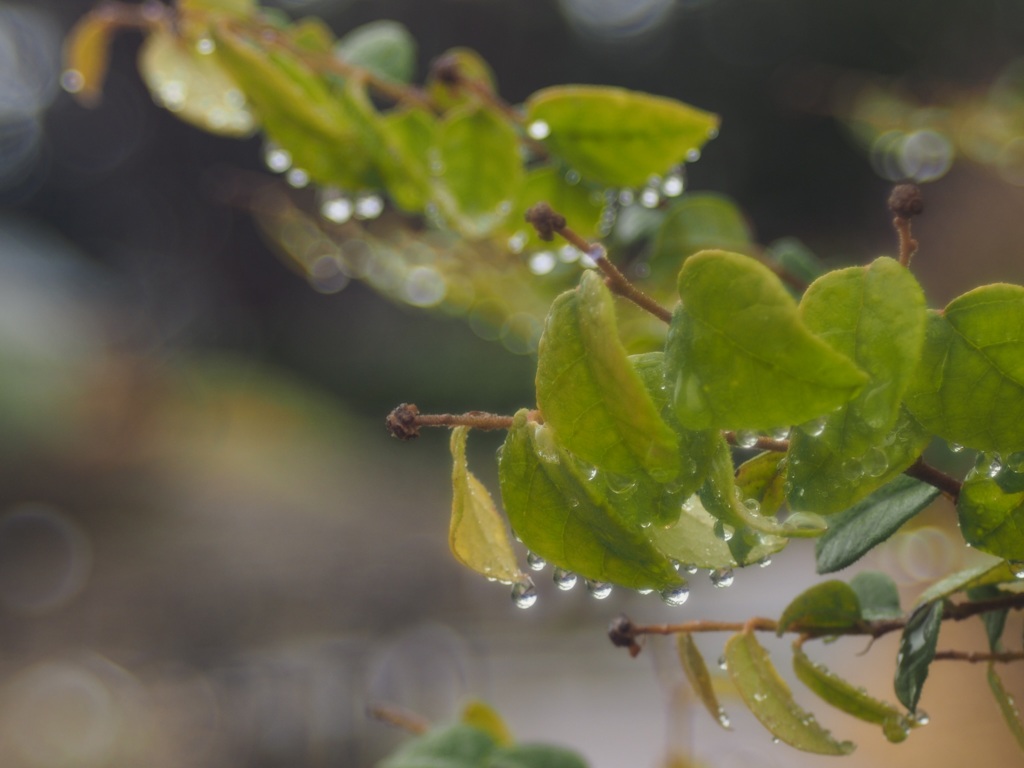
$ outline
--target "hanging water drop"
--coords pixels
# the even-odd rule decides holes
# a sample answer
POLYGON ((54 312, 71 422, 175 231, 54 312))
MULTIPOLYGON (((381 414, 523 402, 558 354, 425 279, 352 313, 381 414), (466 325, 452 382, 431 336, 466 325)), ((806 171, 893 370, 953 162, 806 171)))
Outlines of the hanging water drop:
POLYGON ((806 433, 812 437, 818 437, 824 432, 826 425, 826 417, 821 417, 804 425, 803 428, 806 433))
POLYGON ((296 189, 300 189, 308 186, 310 179, 309 174, 304 169, 292 167, 286 172, 286 182, 292 187, 296 189))
POLYGON ((775 736, 771 739, 772 743, 777 745, 777 744, 781 743, 781 739, 779 737, 775 736))
POLYGON ((531 578, 527 576, 514 584, 512 589, 511 596, 514 603, 518 608, 523 609, 529 608, 535 604, 538 596, 536 588, 531 578))
POLYGON ((557 588, 563 591, 569 591, 577 584, 578 578, 576 574, 568 570, 557 567, 553 570, 552 579, 557 588))
POLYGON ((699 160, 701 156, 701 152, 698 148, 693 148, 688 150, 686 154, 686 161, 691 163, 699 160))
POLYGON ((535 120, 528 125, 526 131, 529 137, 539 141, 548 137, 551 133, 551 129, 548 123, 542 120, 535 120))
POLYGON ((715 588, 728 588, 734 583, 734 571, 730 568, 715 569, 709 573, 709 577, 712 584, 715 588))
POLYGON ((695 565, 683 565, 682 571, 689 575, 694 575, 699 572, 699 568, 695 565))
POLYGON ((985 471, 985 473, 989 478, 994 479, 999 475, 1003 468, 1003 464, 1001 458, 998 454, 993 454, 990 459, 985 471))
POLYGON ((717 519, 713 527, 713 532, 716 537, 724 542, 729 542, 733 537, 735 530, 733 527, 726 524, 720 520, 717 519))
POLYGON ((375 219, 379 217, 384 209, 384 203, 383 199, 380 195, 373 193, 361 193, 356 198, 354 204, 354 209, 356 218, 367 220, 375 219))
POLYGON ((328 220, 337 224, 343 224, 347 222, 351 219, 353 212, 353 206, 352 202, 348 197, 340 196, 332 197, 323 200, 320 207, 321 215, 328 220))
POLYGON ((751 430, 740 430, 735 433, 736 444, 740 447, 748 449, 753 448, 756 446, 758 439, 758 433, 751 430))
POLYGON ((590 595, 595 599, 602 600, 607 598, 612 593, 612 584, 605 582, 587 579, 586 582, 586 587, 590 595))
POLYGON ((540 251, 531 255, 528 260, 528 267, 532 274, 540 276, 548 274, 553 271, 557 263, 554 254, 550 251, 540 251))
POLYGON ((790 427, 781 427, 770 430, 770 434, 773 439, 780 440, 785 440, 789 438, 790 434, 790 427))
POLYGON ((1024 580, 1024 561, 1006 561, 1015 578, 1019 580, 1024 580))
POLYGON ((910 728, 909 724, 905 718, 901 716, 893 716, 886 719, 882 724, 883 735, 891 743, 899 743, 906 740, 909 734, 910 728))
POLYGON ((676 169, 667 174, 661 184, 661 193, 666 197, 672 198, 677 197, 682 194, 685 188, 685 180, 681 170, 676 169))
POLYGON ((640 204, 644 207, 650 209, 656 208, 660 204, 661 200, 660 194, 657 188, 653 187, 646 187, 641 192, 639 198, 640 204))
POLYGON ((647 595, 651 594, 654 590, 651 588, 641 588, 643 589, 638 589, 636 590, 638 594, 646 596, 647 595))
POLYGON ((660 593, 661 600, 668 605, 676 607, 681 606, 687 602, 689 595, 689 589, 685 584, 679 586, 663 589, 660 593))
POLYGON ((930 717, 924 710, 918 709, 913 716, 913 721, 916 726, 927 726, 930 722, 930 717))
POLYGON ((717 714, 717 719, 719 723, 723 728, 727 729, 731 729, 731 721, 729 717, 723 708, 719 706, 717 714))
POLYGON ((546 567, 547 563, 542 557, 532 552, 528 552, 526 559, 528 567, 533 571, 541 571, 546 567))
POLYGON ((765 568, 772 564, 772 560, 770 556, 766 555, 758 561, 757 560, 757 565, 761 568, 765 568))
POLYGON ((752 515, 759 515, 761 511, 760 503, 757 499, 749 498, 743 501, 744 506, 752 515))
POLYGON ((638 484, 636 479, 626 476, 614 474, 609 472, 605 478, 608 489, 612 492, 624 498, 629 498, 636 491, 638 484))
POLYGON ((720 670, 726 671, 728 667, 726 658, 724 655, 720 655, 717 661, 717 665, 720 670))
POLYGON ((292 159, 291 154, 286 150, 269 141, 264 148, 264 161, 269 170, 276 173, 283 173, 291 167, 292 159))
POLYGON ((888 459, 885 453, 881 448, 873 447, 864 456, 862 462, 862 467, 864 474, 873 477, 881 477, 888 469, 888 459))
POLYGON ((85 79, 80 71, 73 69, 68 69, 63 71, 60 77, 60 85, 68 94, 76 94, 82 91, 85 85, 85 79))

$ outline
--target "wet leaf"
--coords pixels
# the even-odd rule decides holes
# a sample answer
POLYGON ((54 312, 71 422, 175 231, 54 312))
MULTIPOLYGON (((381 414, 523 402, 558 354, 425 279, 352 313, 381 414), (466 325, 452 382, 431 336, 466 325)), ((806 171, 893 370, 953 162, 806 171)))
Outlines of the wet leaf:
MULTIPOLYGON (((492 93, 496 92, 496 81, 491 67, 476 51, 461 47, 448 50, 434 61, 445 61, 445 66, 458 72, 461 80, 472 82, 478 87, 492 93)), ((438 78, 435 71, 431 71, 425 86, 428 95, 434 104, 442 111, 446 111, 469 104, 479 104, 480 96, 472 89, 459 84, 451 84, 442 78, 438 78)))
POLYGON ((244 137, 252 134, 257 129, 257 119, 250 109, 243 92, 212 55, 200 53, 194 44, 165 29, 158 29, 149 34, 141 47, 139 55, 139 71, 156 101, 181 119, 211 133, 234 137, 244 137))
POLYGON ((805 244, 796 238, 786 237, 772 242, 767 248, 767 254, 782 268, 792 276, 809 284, 827 272, 823 263, 805 244))
POLYGON ((716 193, 689 193, 682 196, 670 206, 656 235, 650 262, 652 271, 670 270, 676 274, 685 258, 701 250, 718 249, 741 252, 751 246, 752 234, 744 215, 730 198, 716 193))
POLYGON ((566 218, 568 225, 582 237, 588 240, 598 237, 600 220, 604 205, 601 191, 586 183, 569 183, 563 170, 549 166, 542 166, 528 172, 521 192, 520 199, 510 218, 510 224, 514 230, 522 233, 526 236, 525 247, 529 250, 555 250, 559 245, 541 240, 534 228, 525 223, 524 216, 527 209, 539 202, 546 202, 566 218))
POLYGON ((1022 723, 1020 711, 1013 698, 1005 689, 996 671, 994 662, 989 662, 987 675, 988 683, 1006 723, 1021 749, 1024 750, 1024 723, 1022 723))
POLYGON ((860 558, 874 547, 887 539, 906 522, 923 510, 939 495, 939 491, 931 486, 909 477, 901 475, 849 509, 831 518, 829 529, 816 544, 817 571, 822 574, 836 571, 846 567, 860 558))
POLYGON ((238 17, 250 16, 256 10, 256 0, 178 0, 177 5, 180 11, 184 12, 203 11, 220 11, 238 17))
POLYGON ((700 148, 717 130, 718 120, 716 116, 674 100, 618 88, 589 86, 559 86, 544 89, 533 94, 525 104, 528 133, 540 137, 549 151, 586 179, 608 186, 640 187, 651 175, 662 174, 700 148))
POLYGON ((505 520, 497 510, 487 489, 467 468, 465 450, 468 427, 457 427, 452 430, 450 444, 453 461, 452 481, 453 487, 452 514, 449 531, 449 542, 452 553, 459 562, 485 576, 507 582, 517 581, 520 571, 505 520))
POLYGON ((554 565, 571 571, 585 578, 636 588, 662 589, 682 582, 666 556, 657 551, 639 528, 628 525, 623 515, 609 502, 606 490, 582 476, 579 461, 557 445, 549 427, 526 421, 526 411, 519 411, 506 439, 499 462, 499 476, 505 509, 514 530, 530 550, 554 565))
POLYGON ((784 610, 778 622, 777 634, 793 630, 808 633, 836 632, 855 626, 861 620, 861 609, 857 595, 851 587, 842 581, 830 580, 816 585, 806 590, 795 598, 784 610))
POLYGON ((416 57, 416 41, 401 23, 387 20, 380 20, 357 27, 342 37, 334 47, 334 55, 349 64, 365 69, 382 78, 401 83, 409 83, 415 73, 416 57))
POLYGON ((515 742, 511 732, 499 713, 486 703, 478 700, 472 700, 463 706, 460 719, 463 724, 472 726, 488 734, 497 746, 508 746, 515 742))
POLYGON ((894 706, 875 698, 832 672, 823 666, 812 661, 801 648, 794 648, 793 665, 797 678, 822 699, 834 707, 863 721, 881 725, 902 725, 904 732, 910 730, 911 724, 904 714, 894 706))
POLYGON ((539 346, 536 385, 538 406, 559 443, 579 458, 605 471, 625 476, 643 472, 662 482, 670 481, 678 474, 680 463, 678 440, 672 430, 662 419, 619 339, 612 295, 597 272, 589 269, 583 273, 578 289, 561 294, 552 305, 539 346))
POLYGON ((378 768, 480 768, 495 750, 495 743, 489 734, 471 725, 458 724, 450 726, 435 728, 402 744, 397 750, 378 764, 378 768))
POLYGON ((857 596, 860 606, 861 618, 866 621, 889 620, 900 619, 903 615, 898 590, 894 581, 887 574, 875 571, 865 571, 856 575, 849 583, 850 587, 857 596))
POLYGON ((942 620, 943 606, 942 601, 919 606, 910 616, 901 636, 895 676, 895 690, 898 699, 912 712, 916 710, 923 686, 936 651, 936 646, 942 620))
POLYGON ((695 642, 691 633, 684 632, 676 635, 677 652, 683 670, 693 689, 713 719, 725 729, 731 730, 731 726, 723 708, 719 703, 707 665, 695 642))
POLYGON ((475 239, 486 236, 506 220, 519 197, 523 176, 516 132, 506 120, 492 110, 481 106, 469 106, 448 113, 439 125, 436 138, 434 172, 434 198, 441 212, 455 229, 468 238, 475 239))
POLYGON ((785 500, 786 461, 784 453, 768 451, 760 454, 741 464, 737 470, 736 485, 743 499, 755 499, 760 505, 760 513, 767 516, 774 515, 781 507, 785 500))
POLYGON ((965 479, 957 501, 957 509, 961 531, 965 541, 979 550, 1014 561, 1024 561, 1024 492, 1011 494, 1004 493, 995 480, 981 473, 973 472, 965 479))
POLYGON ((587 763, 576 753, 561 747, 538 744, 519 744, 513 746, 497 749, 490 757, 482 768, 587 768, 587 763))
POLYGON ((100 101, 109 66, 110 47, 114 29, 114 21, 111 12, 101 6, 81 18, 68 33, 63 46, 63 64, 65 71, 63 78, 65 86, 78 102, 84 106, 95 107, 100 101))
POLYGON ((849 360, 808 331, 799 320, 796 305, 773 272, 747 256, 720 251, 704 251, 687 259, 679 275, 679 292, 683 303, 673 318, 666 347, 666 362, 670 385, 674 387, 674 408, 680 424, 691 429, 765 429, 808 421, 842 405, 858 393, 867 377, 849 360))
POLYGON ((925 428, 949 441, 980 450, 1008 453, 1024 449, 1024 286, 993 284, 975 289, 951 301, 944 311, 930 313, 922 359, 906 397, 907 407, 925 428))
POLYGON ((334 34, 324 21, 315 17, 306 17, 291 24, 285 29, 288 40, 301 50, 319 54, 326 54, 330 52, 335 42, 334 34))
MULTIPOLYGON (((1001 645, 1001 640, 1008 614, 1008 609, 1001 609, 985 612, 979 617, 984 625, 990 648, 993 652, 999 652, 1001 645)), ((978 602, 1002 597, 1007 594, 993 585, 988 585, 967 590, 966 595, 971 602, 978 602)))
POLYGON ((420 108, 408 108, 391 111, 381 116, 380 127, 389 151, 396 161, 382 167, 381 172, 389 195, 397 206, 408 212, 418 213, 424 210, 431 196, 428 159, 430 148, 433 144, 437 121, 432 115, 420 108))
POLYGON ((918 597, 917 605, 922 605, 944 599, 954 594, 965 590, 995 584, 1016 582, 1017 578, 1013 570, 1005 560, 984 555, 985 560, 977 565, 954 573, 933 584, 918 597))
POLYGON ((844 510, 904 471, 927 445, 930 435, 905 416, 900 422, 900 404, 921 353, 926 319, 924 293, 910 271, 891 259, 882 257, 867 267, 855 267, 833 271, 815 281, 801 299, 800 315, 804 325, 837 352, 854 361, 869 378, 863 389, 852 399, 814 423, 813 429, 795 429, 791 435, 788 477, 794 489, 789 500, 792 507, 827 514, 844 510))
POLYGON ((745 703, 758 720, 776 737, 795 748, 808 752, 831 755, 849 754, 856 747, 849 741, 839 742, 808 713, 797 705, 788 686, 778 674, 765 650, 751 633, 738 633, 729 639, 725 646, 725 656, 729 674, 745 703))

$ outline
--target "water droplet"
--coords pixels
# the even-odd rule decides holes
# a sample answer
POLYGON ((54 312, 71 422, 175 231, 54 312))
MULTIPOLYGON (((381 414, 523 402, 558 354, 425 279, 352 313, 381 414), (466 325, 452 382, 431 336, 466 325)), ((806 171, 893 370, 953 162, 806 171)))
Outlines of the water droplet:
POLYGON ((724 523, 720 520, 716 520, 713 528, 713 532, 715 536, 725 542, 727 542, 731 540, 735 532, 734 528, 724 523))
POLYGON ((549 274, 555 267, 557 263, 555 256, 551 251, 539 251, 530 256, 528 262, 528 266, 532 274, 539 276, 549 274))
POLYGON ((643 595, 648 595, 652 593, 654 589, 650 588, 644 588, 642 589, 638 589, 636 590, 638 594, 643 595))
POLYGON ((734 582, 734 573, 732 569, 728 568, 712 570, 709 575, 710 580, 713 586, 717 588, 729 588, 734 582))
POLYGON ((537 599, 537 591, 532 579, 527 576, 514 584, 511 593, 512 599, 516 607, 523 609, 529 608, 535 604, 537 599))
MULTIPOLYGON (((793 512, 785 521, 783 525, 787 530, 794 531, 802 531, 809 532, 824 531, 828 529, 828 521, 823 517, 815 513, 807 512, 793 512)), ((802 489, 798 489, 798 496, 801 495, 802 489)))
POLYGON ((618 203, 622 206, 630 206, 634 201, 635 197, 634 192, 630 189, 622 189, 618 195, 618 203))
POLYGON ((527 241, 527 237, 525 233, 519 230, 510 237, 507 244, 510 251, 515 254, 522 253, 525 247, 527 241))
POLYGON ((790 434, 790 427, 781 427, 770 430, 770 434, 773 439, 780 440, 785 440, 789 438, 790 434))
POLYGON ((863 464, 857 458, 852 458, 843 462, 842 467, 842 474, 844 479, 850 482, 855 482, 861 478, 864 474, 863 464))
POLYGON ((818 437, 824 432, 826 425, 826 417, 821 417, 802 426, 802 428, 810 437, 818 437))
POLYGON ((211 55, 216 49, 215 41, 211 38, 203 37, 196 42, 195 47, 197 52, 202 55, 211 55))
POLYGON ((772 560, 770 556, 766 556, 757 561, 757 565, 762 568, 765 568, 772 564, 772 560))
POLYGON ((777 744, 781 743, 781 739, 776 736, 772 738, 772 744, 777 744))
POLYGON ((579 183, 581 179, 581 175, 578 171, 571 169, 566 171, 564 176, 566 183, 570 185, 575 185, 579 183))
POLYGON ((953 442, 949 442, 948 447, 949 451, 955 454, 961 453, 964 449, 964 445, 953 442))
POLYGON ((753 498, 749 498, 743 501, 744 507, 751 513, 755 515, 759 515, 761 510, 759 501, 753 498))
POLYGON ((264 148, 264 161, 269 170, 276 173, 283 173, 291 167, 292 161, 291 154, 286 150, 269 141, 264 148))
POLYGON ((605 582, 587 579, 585 583, 588 591, 594 599, 602 600, 608 597, 612 591, 612 584, 605 582))
POLYGON ((993 455, 990 459, 988 464, 985 470, 985 474, 990 478, 995 479, 999 475, 1003 468, 1003 464, 1000 457, 997 455, 993 455))
POLYGON ((882 725, 883 734, 888 741, 892 743, 899 743, 906 740, 909 734, 910 729, 909 724, 905 718, 901 716, 893 716, 885 719, 882 725))
POLYGON ((699 572, 699 568, 695 565, 683 565, 682 571, 689 575, 693 575, 699 572))
POLYGON ((719 706, 717 714, 717 719, 719 723, 723 728, 727 729, 731 729, 731 721, 729 717, 723 708, 719 706))
POLYGON ((680 170, 675 170, 666 175, 661 185, 661 194, 668 198, 677 197, 682 194, 685 188, 685 178, 680 170))
POLYGON ((752 697, 755 702, 762 702, 766 699, 766 695, 760 692, 755 692, 752 697))
POLYGON ((717 665, 720 670, 725 671, 727 670, 727 661, 724 655, 720 655, 717 661, 717 665))
POLYGON ((684 585, 663 589, 660 593, 662 601, 671 606, 681 606, 687 602, 689 595, 689 588, 684 584, 684 585))
POLYGON ((749 449, 755 447, 759 437, 757 432, 750 430, 740 430, 735 433, 736 444, 740 447, 749 449))
POLYGON ((624 498, 629 498, 636 491, 638 484, 636 479, 626 476, 614 474, 609 472, 605 478, 606 484, 610 491, 624 498))
POLYGON ((927 726, 930 722, 930 718, 926 711, 919 709, 913 714, 913 723, 918 726, 927 726))
POLYGON ((578 249, 571 245, 564 245, 559 249, 558 254, 560 260, 565 263, 574 263, 580 260, 582 254, 578 249))
POLYGON ((354 204, 355 217, 359 219, 370 220, 375 219, 380 216, 384 209, 384 202, 382 197, 375 193, 361 193, 356 198, 354 204))
POLYGON ((534 435, 534 446, 537 457, 548 464, 558 464, 560 460, 557 448, 553 435, 548 427, 542 425, 536 428, 534 435))
POLYGON ((576 574, 566 569, 556 567, 553 571, 552 578, 557 588, 563 591, 569 591, 576 585, 578 578, 576 574))
POLYGON ((68 69, 63 71, 60 77, 60 85, 65 91, 71 94, 77 94, 85 87, 85 79, 81 72, 74 69, 68 69))
POLYGON ((535 120, 528 125, 526 131, 529 137, 535 140, 542 140, 548 137, 551 133, 551 129, 548 123, 542 120, 535 120))
POLYGON ((321 215, 328 220, 338 224, 343 224, 351 219, 353 212, 353 207, 352 202, 349 198, 340 195, 323 199, 320 207, 321 215))
POLYGON ((644 207, 650 209, 656 208, 661 203, 661 198, 659 190, 653 187, 647 187, 641 191, 639 198, 640 204, 644 207))
POLYGON ((701 156, 701 149, 693 148, 688 150, 686 154, 686 161, 691 163, 699 160, 701 156))
POLYGON ((862 462, 862 467, 864 474, 873 477, 881 477, 888 469, 889 462, 885 453, 881 448, 873 447, 864 456, 862 462))
POLYGON ((707 129, 707 134, 708 139, 712 139, 716 138, 719 134, 719 130, 717 126, 713 126, 707 129))
POLYGON ((304 169, 292 167, 286 172, 286 181, 292 188, 300 189, 308 186, 310 179, 309 174, 304 169))
POLYGON ((533 571, 541 571, 546 567, 547 563, 542 557, 532 552, 528 552, 526 559, 528 567, 533 571))
POLYGON ((440 304, 447 293, 447 283, 442 275, 433 268, 426 266, 418 266, 409 271, 405 276, 402 288, 405 300, 411 305, 421 307, 431 307, 440 304))
POLYGON ((1024 561, 1007 561, 1007 563, 1013 573, 1014 577, 1019 580, 1024 580, 1024 561))

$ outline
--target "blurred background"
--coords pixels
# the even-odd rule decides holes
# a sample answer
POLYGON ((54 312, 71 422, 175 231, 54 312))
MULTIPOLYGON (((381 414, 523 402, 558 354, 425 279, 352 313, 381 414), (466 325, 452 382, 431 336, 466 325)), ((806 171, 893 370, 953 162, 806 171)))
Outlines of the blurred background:
MULTIPOLYGON (((557 741, 583 752, 595 768, 666 765, 683 755, 710 766, 813 766, 823 761, 777 744, 725 694, 736 733, 719 732, 691 700, 667 644, 651 643, 636 661, 607 644, 605 623, 622 611, 643 622, 772 615, 814 579, 811 550, 794 545, 768 569, 737 573, 734 588, 716 591, 700 577, 683 609, 623 593, 598 603, 581 590, 560 593, 541 572, 537 606, 518 611, 503 588, 461 569, 447 553, 448 435, 427 434, 410 446, 386 438, 382 418, 401 401, 432 411, 511 410, 531 403, 533 360, 479 337, 461 321, 391 304, 357 281, 316 289, 277 259, 248 215, 217 202, 217 180, 239 171, 264 173, 260 139, 235 141, 207 136, 154 105, 135 71, 136 35, 119 37, 102 105, 86 111, 59 90, 61 39, 90 0, 2 0, 0 4, 0 765, 47 767, 371 766, 404 737, 365 715, 367 705, 390 701, 437 721, 452 717, 470 695, 494 702, 521 739, 557 741)), ((984 281, 1024 282, 1024 4, 1014 1, 776 0, 322 0, 276 3, 293 14, 322 16, 338 34, 377 18, 404 22, 418 41, 421 77, 431 59, 453 45, 473 46, 493 65, 504 97, 516 103, 541 86, 571 82, 613 84, 675 97, 722 115, 721 134, 688 169, 689 189, 720 191, 738 199, 761 243, 792 234, 832 264, 861 263, 896 248, 884 202, 892 182, 909 176, 924 183, 927 211, 914 227, 922 248, 914 265, 934 307, 984 281)), ((974 760, 1007 765, 1020 758, 985 686, 983 668, 936 663, 922 701, 933 723, 899 746, 800 695, 838 735, 861 744, 845 765, 959 766, 974 760)), ((863 564, 889 571, 911 597, 932 579, 969 563, 947 507, 923 515, 914 536, 900 533, 863 564)), ((814 651, 837 669, 890 700, 894 637, 872 646, 848 640, 814 651)), ((493 489, 495 436, 470 440, 472 467, 493 489)), ((945 627, 939 647, 983 649, 981 626, 945 627)), ((1006 670, 1007 687, 1024 697, 1024 674, 1006 670)), ((725 637, 709 636, 700 645, 715 660, 725 637)), ((1008 636, 1020 638, 1021 620, 1012 618, 1008 636)))

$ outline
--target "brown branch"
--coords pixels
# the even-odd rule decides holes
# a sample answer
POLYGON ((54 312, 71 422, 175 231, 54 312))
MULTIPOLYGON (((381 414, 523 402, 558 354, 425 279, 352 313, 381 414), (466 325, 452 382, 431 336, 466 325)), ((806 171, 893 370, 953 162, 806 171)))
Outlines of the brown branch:
POLYGON ((993 662, 1004 663, 1008 663, 1016 661, 1024 660, 1024 651, 1006 652, 967 652, 952 650, 936 651, 934 660, 944 660, 965 661, 969 663, 993 662))
POLYGON ((368 706, 366 711, 368 716, 416 735, 422 734, 430 730, 430 722, 419 714, 393 704, 377 704, 368 706))
MULTIPOLYGON (((749 449, 757 449, 762 451, 781 452, 786 452, 789 448, 789 441, 784 439, 777 439, 759 435, 755 443, 749 446, 740 446, 749 449)), ((729 444, 735 446, 739 445, 736 431, 723 431, 722 435, 729 444)))
POLYGON ((549 241, 557 234, 592 259, 605 276, 605 282, 611 291, 625 298, 664 322, 669 323, 672 317, 672 312, 635 286, 607 257, 605 249, 598 243, 590 243, 568 226, 565 217, 553 210, 547 202, 541 202, 531 207, 526 214, 526 221, 533 225, 541 239, 549 241))
POLYGON ((903 473, 931 485, 939 490, 951 501, 955 504, 962 489, 962 482, 927 463, 920 457, 903 473))
POLYGON ((918 242, 912 237, 911 224, 912 217, 920 215, 923 211, 923 200, 920 189, 916 184, 899 184, 894 187, 888 200, 888 207, 894 215, 893 225, 897 233, 899 246, 899 263, 905 267, 909 267, 912 259, 918 249, 918 242))
MULTIPOLYGON (((448 427, 465 426, 485 431, 511 429, 514 417, 478 411, 473 411, 462 414, 421 414, 416 405, 402 403, 386 416, 386 426, 389 433, 394 437, 401 440, 410 440, 419 436, 419 428, 424 427, 448 427)), ((533 421, 541 421, 539 411, 530 411, 527 416, 533 421)))

